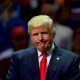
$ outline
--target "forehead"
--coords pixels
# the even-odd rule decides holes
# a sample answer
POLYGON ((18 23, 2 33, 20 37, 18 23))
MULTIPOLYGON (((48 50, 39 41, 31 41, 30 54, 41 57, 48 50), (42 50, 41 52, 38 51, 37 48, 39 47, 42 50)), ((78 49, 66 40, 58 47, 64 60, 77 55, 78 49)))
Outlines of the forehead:
POLYGON ((37 27, 31 29, 31 32, 35 30, 36 31, 47 31, 51 30, 48 24, 45 24, 41 25, 37 27))

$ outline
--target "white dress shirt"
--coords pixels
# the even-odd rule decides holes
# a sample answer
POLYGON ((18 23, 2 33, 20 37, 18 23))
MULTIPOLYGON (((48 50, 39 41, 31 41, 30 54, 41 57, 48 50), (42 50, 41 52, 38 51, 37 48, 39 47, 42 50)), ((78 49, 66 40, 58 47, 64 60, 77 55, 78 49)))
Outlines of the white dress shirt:
MULTIPOLYGON (((52 52, 55 46, 54 47, 54 43, 51 48, 48 52, 45 52, 48 54, 47 59, 47 64, 49 65, 50 60, 51 58, 52 52)), ((38 49, 37 52, 38 50, 38 55, 39 65, 40 67, 40 62, 43 56, 40 55, 42 54, 38 49)))

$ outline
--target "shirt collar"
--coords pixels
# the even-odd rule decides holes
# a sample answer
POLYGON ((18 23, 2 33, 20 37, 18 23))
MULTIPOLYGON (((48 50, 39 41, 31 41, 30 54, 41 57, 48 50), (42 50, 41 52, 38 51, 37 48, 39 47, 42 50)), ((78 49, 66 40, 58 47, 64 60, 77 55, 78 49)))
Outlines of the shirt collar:
MULTIPOLYGON (((46 53, 49 55, 51 55, 53 50, 55 47, 54 43, 53 43, 50 50, 46 53)), ((41 54, 42 54, 37 48, 38 56, 39 58, 41 54)))

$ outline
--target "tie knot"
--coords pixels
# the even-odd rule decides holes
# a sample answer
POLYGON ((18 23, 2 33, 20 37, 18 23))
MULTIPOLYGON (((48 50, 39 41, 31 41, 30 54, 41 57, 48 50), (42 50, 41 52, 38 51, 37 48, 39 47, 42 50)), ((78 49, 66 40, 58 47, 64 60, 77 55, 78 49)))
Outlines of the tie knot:
POLYGON ((47 57, 47 53, 42 53, 41 56, 47 57))

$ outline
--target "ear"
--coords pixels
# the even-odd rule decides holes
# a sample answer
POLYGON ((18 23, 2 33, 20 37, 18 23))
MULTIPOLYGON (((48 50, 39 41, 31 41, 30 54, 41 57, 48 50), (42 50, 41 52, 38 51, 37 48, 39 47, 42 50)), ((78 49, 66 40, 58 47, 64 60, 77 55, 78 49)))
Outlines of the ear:
POLYGON ((33 43, 34 39, 33 38, 30 34, 30 38, 33 43))
POLYGON ((55 37, 55 33, 53 33, 53 39, 55 37))

